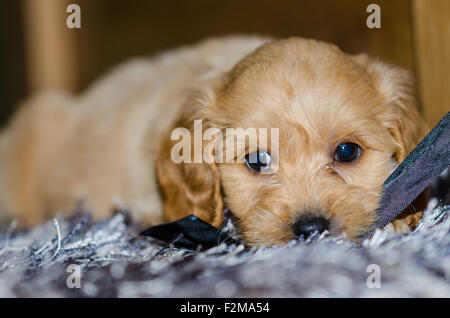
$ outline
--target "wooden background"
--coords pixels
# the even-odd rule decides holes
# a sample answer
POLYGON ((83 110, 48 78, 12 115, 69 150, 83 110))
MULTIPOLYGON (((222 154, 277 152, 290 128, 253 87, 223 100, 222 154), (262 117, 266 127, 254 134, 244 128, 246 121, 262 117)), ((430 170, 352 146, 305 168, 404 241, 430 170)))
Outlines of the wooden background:
POLYGON ((3 58, 3 64, 10 66, 2 76, 5 93, 3 109, 0 116, 6 117, 17 101, 42 88, 51 87, 63 88, 75 93, 84 89, 101 74, 113 66, 132 56, 148 56, 165 49, 196 42, 207 37, 234 34, 259 34, 277 37, 298 36, 320 39, 337 44, 345 51, 351 53, 365 52, 417 72, 424 114, 430 124, 434 124, 450 107, 450 87, 449 82, 450 64, 450 0, 376 0, 381 8, 381 29, 368 29, 366 25, 367 7, 373 0, 320 0, 312 1, 290 0, 223 0, 219 1, 201 0, 180 1, 176 0, 155 1, 141 0, 3 0, 2 6, 10 12, 0 39, 9 50, 3 58), (69 3, 78 3, 81 8, 81 29, 67 29, 65 22, 68 15, 65 10, 69 3))

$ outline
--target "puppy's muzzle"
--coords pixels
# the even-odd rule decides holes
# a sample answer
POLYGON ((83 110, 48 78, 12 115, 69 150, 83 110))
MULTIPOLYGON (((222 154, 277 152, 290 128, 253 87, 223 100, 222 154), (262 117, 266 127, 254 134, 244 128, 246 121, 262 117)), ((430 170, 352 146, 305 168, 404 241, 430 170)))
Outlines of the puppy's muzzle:
POLYGON ((329 229, 329 222, 326 218, 321 216, 316 216, 306 215, 304 216, 300 216, 296 223, 293 226, 293 231, 296 237, 302 237, 307 238, 315 233, 319 234, 329 229))

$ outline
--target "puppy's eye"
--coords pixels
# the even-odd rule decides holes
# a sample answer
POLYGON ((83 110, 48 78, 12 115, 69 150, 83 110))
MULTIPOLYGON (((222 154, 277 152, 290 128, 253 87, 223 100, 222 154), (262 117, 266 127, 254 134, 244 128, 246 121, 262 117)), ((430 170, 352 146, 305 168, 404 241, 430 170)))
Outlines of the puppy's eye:
POLYGON ((245 158, 245 162, 248 168, 253 171, 256 172, 260 172, 270 167, 271 159, 271 158, 270 154, 266 151, 262 151, 258 150, 258 151, 246 154, 245 158))
POLYGON ((334 158, 336 161, 345 162, 351 162, 358 158, 361 152, 361 148, 356 144, 351 142, 348 142, 338 145, 335 152, 334 158))

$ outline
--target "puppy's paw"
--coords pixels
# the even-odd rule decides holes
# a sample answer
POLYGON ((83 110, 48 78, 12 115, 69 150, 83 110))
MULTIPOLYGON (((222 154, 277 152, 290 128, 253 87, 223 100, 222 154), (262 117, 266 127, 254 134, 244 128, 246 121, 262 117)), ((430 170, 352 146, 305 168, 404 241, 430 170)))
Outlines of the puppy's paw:
POLYGON ((394 220, 383 228, 382 231, 382 232, 389 233, 396 233, 405 234, 410 232, 411 231, 409 227, 401 220, 394 220))
POLYGON ((420 211, 413 214, 409 214, 397 219, 397 220, 402 222, 411 230, 415 229, 418 225, 423 216, 423 211, 420 211))
POLYGON ((383 231, 385 231, 399 233, 403 234, 408 233, 415 229, 419 223, 423 216, 423 211, 420 211, 413 214, 407 214, 403 216, 403 214, 401 214, 398 218, 394 220, 383 229, 383 231))
POLYGON ((390 225, 392 225, 392 231, 397 233, 404 234, 411 232, 411 229, 405 221, 401 219, 397 219, 393 221, 392 221, 390 225))

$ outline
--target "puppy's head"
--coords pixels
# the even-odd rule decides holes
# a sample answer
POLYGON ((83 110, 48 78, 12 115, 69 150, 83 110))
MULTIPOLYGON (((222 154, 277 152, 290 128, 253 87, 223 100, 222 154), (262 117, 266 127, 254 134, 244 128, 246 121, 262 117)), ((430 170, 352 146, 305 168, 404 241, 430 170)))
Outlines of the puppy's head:
MULTIPOLYGON (((418 113, 412 80, 406 71, 369 59, 366 55, 349 56, 333 45, 311 40, 292 38, 266 44, 245 58, 228 73, 204 87, 191 99, 174 127, 184 127, 193 132, 195 119, 202 120, 202 129, 214 128, 225 136, 227 128, 255 129, 256 135, 248 134, 245 142, 237 142, 232 146, 235 160, 216 160, 199 163, 174 163, 170 155, 174 142, 164 142, 157 163, 158 179, 161 187, 165 216, 168 222, 192 213, 218 227, 223 219, 223 207, 230 209, 236 218, 242 237, 251 245, 279 245, 296 237, 326 230, 335 236, 345 232, 348 237, 356 239, 373 225, 383 182, 424 135, 423 125, 418 113)), ((217 145, 219 138, 203 138, 203 149, 212 149, 212 155, 231 153, 225 141, 217 145)))

